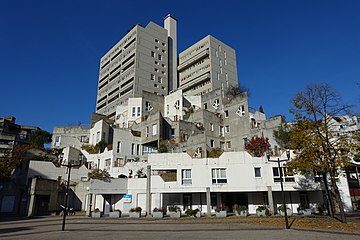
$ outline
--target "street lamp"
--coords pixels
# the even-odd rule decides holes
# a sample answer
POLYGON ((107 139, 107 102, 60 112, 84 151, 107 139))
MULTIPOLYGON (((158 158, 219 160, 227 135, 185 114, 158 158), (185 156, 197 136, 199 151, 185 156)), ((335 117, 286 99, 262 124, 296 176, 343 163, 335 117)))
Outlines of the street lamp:
POLYGON ((279 171, 280 177, 281 190, 282 194, 284 210, 285 221, 285 225, 286 229, 288 229, 290 228, 288 220, 286 204, 284 188, 283 187, 283 176, 281 168, 280 163, 281 162, 289 161, 290 159, 290 150, 288 149, 287 148, 286 153, 287 159, 284 159, 280 160, 280 158, 277 158, 277 160, 270 160, 270 153, 268 150, 266 154, 268 162, 277 162, 278 164, 279 171))
POLYGON ((66 165, 61 165, 68 168, 68 177, 66 186, 65 197, 65 205, 63 217, 62 227, 62 231, 66 230, 65 229, 65 225, 66 217, 68 210, 68 200, 69 190, 70 176, 71 172, 71 168, 80 166, 78 165, 74 165, 69 161, 70 162, 66 165))

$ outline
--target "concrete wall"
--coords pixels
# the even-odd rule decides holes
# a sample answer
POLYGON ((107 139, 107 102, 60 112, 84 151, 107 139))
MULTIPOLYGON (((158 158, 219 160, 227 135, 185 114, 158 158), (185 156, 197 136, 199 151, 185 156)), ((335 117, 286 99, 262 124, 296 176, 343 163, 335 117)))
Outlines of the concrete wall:
POLYGON ((80 147, 84 144, 89 144, 90 128, 87 126, 79 125, 81 126, 72 126, 54 127, 52 135, 52 140, 51 147, 54 148, 64 148, 70 146, 77 148, 82 148, 80 147), (61 141, 56 141, 58 139, 61 141))

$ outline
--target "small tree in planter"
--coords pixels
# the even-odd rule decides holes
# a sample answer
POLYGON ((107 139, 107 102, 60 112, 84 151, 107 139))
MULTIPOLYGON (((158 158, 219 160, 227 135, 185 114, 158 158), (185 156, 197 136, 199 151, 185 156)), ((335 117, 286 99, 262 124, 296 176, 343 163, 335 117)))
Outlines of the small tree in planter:
POLYGON ((258 206, 258 208, 256 210, 256 215, 259 216, 268 216, 270 215, 270 211, 269 210, 266 206, 262 205, 263 206, 258 206))
POLYGON ((216 217, 227 217, 227 212, 226 208, 224 204, 219 204, 221 205, 217 207, 216 210, 216 217))
POLYGON ((189 209, 188 209, 184 212, 189 216, 197 218, 195 217, 201 217, 201 213, 199 209, 193 209, 195 210, 189 209))
POLYGON ((297 209, 299 215, 311 215, 311 210, 308 205, 305 206, 301 204, 297 209))
POLYGON ((152 217, 155 218, 163 218, 164 214, 165 211, 161 208, 154 208, 153 210, 152 217))
POLYGON ((101 213, 99 209, 97 208, 91 213, 91 217, 94 218, 100 218, 101 217, 101 213))
POLYGON ((284 216, 285 214, 285 209, 287 213, 287 216, 291 216, 292 214, 292 210, 286 206, 286 203, 285 205, 283 204, 281 205, 277 208, 281 216, 284 216))
POLYGON ((178 206, 169 206, 168 208, 169 214, 171 218, 180 218, 181 214, 180 209, 178 206))
POLYGON ((116 211, 109 212, 109 217, 112 218, 120 218, 121 216, 121 211, 119 210, 114 210, 116 211))
POLYGON ((142 209, 141 207, 137 207, 135 208, 131 208, 129 212, 130 219, 131 218, 140 218, 142 209))
POLYGON ((234 205, 233 209, 235 213, 236 216, 246 216, 244 217, 248 216, 248 207, 243 205, 242 206, 238 206, 237 204, 235 205, 234 205))

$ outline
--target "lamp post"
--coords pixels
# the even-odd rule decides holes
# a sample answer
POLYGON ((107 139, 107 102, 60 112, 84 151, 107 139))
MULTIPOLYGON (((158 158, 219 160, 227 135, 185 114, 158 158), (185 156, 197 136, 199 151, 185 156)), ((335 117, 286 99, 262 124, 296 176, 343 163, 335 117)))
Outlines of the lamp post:
POLYGON ((288 149, 287 148, 286 152, 287 159, 284 159, 280 160, 280 158, 277 158, 277 160, 270 160, 270 154, 268 151, 267 154, 266 154, 268 162, 276 162, 278 163, 278 167, 280 176, 280 180, 282 196, 284 209, 285 225, 286 229, 288 229, 290 228, 288 220, 286 204, 284 188, 283 187, 283 174, 281 169, 280 162, 290 161, 290 150, 288 149))
POLYGON ((68 177, 66 186, 65 197, 65 205, 63 217, 62 227, 62 231, 66 230, 65 229, 65 225, 66 217, 68 210, 68 203, 69 187, 71 171, 71 168, 80 166, 78 165, 74 165, 69 161, 70 162, 66 165, 61 165, 68 168, 68 177))

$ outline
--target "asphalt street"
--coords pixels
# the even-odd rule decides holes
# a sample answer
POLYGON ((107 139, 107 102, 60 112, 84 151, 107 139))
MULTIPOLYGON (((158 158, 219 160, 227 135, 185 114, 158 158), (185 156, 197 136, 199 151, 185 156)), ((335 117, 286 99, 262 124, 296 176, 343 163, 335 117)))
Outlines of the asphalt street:
POLYGON ((345 238, 348 240, 360 240, 360 234, 335 233, 294 229, 287 230, 277 227, 262 225, 252 225, 240 223, 202 223, 186 222, 168 219, 166 220, 131 219, 127 218, 114 219, 104 218, 97 220, 85 217, 75 216, 69 216, 66 222, 65 231, 61 231, 62 223, 62 218, 57 216, 49 216, 40 218, 28 219, 22 219, 4 220, 0 221, 0 239, 24 239, 28 240, 69 239, 89 240, 90 239, 153 239, 161 240, 176 239, 274 239, 278 240, 301 239, 315 239, 320 240, 324 239, 328 240, 345 238))

